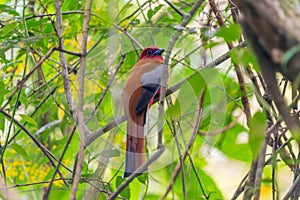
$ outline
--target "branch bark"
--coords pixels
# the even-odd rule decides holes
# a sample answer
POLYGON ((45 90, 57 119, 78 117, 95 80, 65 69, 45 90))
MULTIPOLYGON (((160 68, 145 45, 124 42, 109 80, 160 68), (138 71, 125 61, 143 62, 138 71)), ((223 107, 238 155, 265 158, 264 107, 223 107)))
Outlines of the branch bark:
POLYGON ((295 138, 300 144, 300 125, 292 119, 290 112, 280 93, 275 75, 277 71, 281 72, 287 79, 293 82, 299 90, 300 82, 299 83, 300 76, 300 52, 298 51, 293 54, 288 61, 284 57, 286 53, 296 46, 300 44, 300 34, 299 15, 294 15, 296 7, 286 10, 285 7, 290 1, 271 1, 263 0, 256 2, 249 0, 242 1, 232 0, 238 7, 243 14, 240 20, 244 31, 258 59, 267 88, 280 114, 295 138))
POLYGON ((83 109, 84 87, 84 83, 86 63, 87 48, 88 34, 89 25, 90 17, 91 10, 92 0, 87 0, 86 2, 86 6, 84 16, 83 28, 82 37, 81 49, 80 66, 78 77, 79 86, 78 99, 77 110, 77 114, 79 133, 81 137, 82 141, 81 139, 79 150, 77 156, 76 168, 73 182, 71 191, 70 200, 75 200, 76 198, 76 194, 78 186, 81 176, 82 169, 82 165, 84 160, 84 153, 85 145, 84 143, 85 139, 89 133, 89 131, 85 124, 84 117, 83 109))
MULTIPOLYGON (((65 55, 63 51, 60 51, 59 54, 60 58, 60 62, 62 69, 62 75, 65 93, 66 95, 68 105, 73 118, 77 124, 77 119, 76 112, 72 95, 70 86, 70 82, 68 76, 68 70, 67 63, 65 55)), ((63 29, 62 21, 61 2, 60 0, 55 0, 56 16, 57 29, 57 33, 59 49, 64 49, 63 29)))

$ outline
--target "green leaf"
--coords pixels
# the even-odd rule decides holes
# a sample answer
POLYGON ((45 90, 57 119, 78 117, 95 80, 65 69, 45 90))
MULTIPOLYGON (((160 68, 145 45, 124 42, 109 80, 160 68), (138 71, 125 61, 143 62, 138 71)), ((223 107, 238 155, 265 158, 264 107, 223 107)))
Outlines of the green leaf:
POLYGON ((23 147, 17 144, 11 144, 10 147, 11 147, 20 155, 24 158, 27 159, 29 158, 27 153, 26 152, 23 147))
POLYGON ((68 6, 68 9, 71 10, 75 10, 79 8, 79 1, 75 0, 74 0, 70 1, 70 2, 68 6))
POLYGON ((291 48, 287 51, 285 53, 283 59, 283 69, 286 70, 287 70, 287 67, 288 63, 293 57, 296 53, 300 51, 300 45, 297 45, 291 48))
POLYGON ((20 115, 22 119, 23 120, 29 124, 30 124, 37 128, 38 124, 37 123, 34 119, 27 115, 21 114, 20 115))
POLYGON ((242 60, 245 65, 252 65, 253 67, 256 71, 256 72, 260 73, 260 70, 259 65, 257 61, 255 56, 251 50, 247 48, 242 49, 244 50, 244 54, 242 56, 242 60))
POLYGON ((140 175, 137 177, 138 180, 145 185, 146 183, 147 178, 148 180, 148 174, 146 173, 144 173, 140 175))
POLYGON ((5 26, 4 25, 3 31, 3 35, 9 34, 11 31, 17 27, 18 22, 13 22, 9 24, 5 26))
POLYGON ((20 103, 24 105, 26 109, 28 106, 28 99, 26 93, 25 95, 25 90, 23 89, 22 88, 20 98, 19 99, 20 103))
POLYGON ((120 156, 120 151, 117 149, 114 149, 110 150, 104 150, 101 152, 101 156, 103 156, 107 158, 118 157, 120 156))
POLYGON ((235 48, 231 50, 230 53, 231 60, 234 64, 246 66, 251 66, 255 69, 257 73, 260 73, 260 69, 255 56, 251 50, 246 48, 235 48))
POLYGON ((1 129, 3 133, 5 126, 5 117, 1 112, 0 114, 0 131, 1 129))
MULTIPOLYGON (((130 189, 128 185, 120 194, 121 196, 127 199, 130 199, 130 189)), ((122 178, 121 176, 117 176, 116 179, 116 183, 115 181, 116 185, 116 189, 117 188, 127 179, 122 178)))
POLYGON ((149 9, 147 13, 147 16, 150 21, 152 17, 154 13, 154 11, 153 10, 149 9))
POLYGON ((247 142, 246 137, 244 142, 240 140, 243 138, 241 134, 246 133, 247 130, 241 125, 237 124, 224 133, 224 137, 220 137, 216 147, 224 154, 229 157, 234 159, 250 163, 252 159, 251 158, 251 151, 248 143, 247 142))
POLYGON ((262 112, 258 112, 254 114, 254 116, 250 119, 249 126, 250 129, 249 134, 249 142, 250 148, 253 154, 253 155, 255 159, 258 155, 260 151, 264 141, 265 137, 265 133, 267 126, 267 120, 265 114, 262 112))
POLYGON ((126 11, 124 12, 129 11, 127 10, 133 6, 135 5, 129 2, 132 2, 130 1, 124 5, 121 9, 119 13, 124 13, 122 12, 126 11))
POLYGON ((19 16, 20 16, 20 14, 14 10, 10 9, 12 10, 7 10, 8 13, 12 15, 19 16))
POLYGON ((18 12, 17 12, 9 6, 2 4, 0 4, 0 10, 3 12, 7 12, 9 14, 17 16, 20 16, 18 12))
POLYGON ((230 43, 236 41, 240 38, 241 31, 241 27, 237 24, 231 24, 230 26, 226 27, 222 27, 216 32, 216 36, 220 37, 224 39, 226 43, 230 43))
POLYGON ((6 90, 5 89, 5 85, 2 79, 0 81, 0 106, 3 107, 1 106, 4 99, 5 92, 6 90))
POLYGON ((174 106, 170 107, 168 111, 170 114, 171 112, 174 117, 178 117, 188 109, 195 101, 197 102, 199 96, 201 91, 205 88, 205 82, 199 72, 193 76, 185 83, 181 86, 180 91, 176 99, 174 106))

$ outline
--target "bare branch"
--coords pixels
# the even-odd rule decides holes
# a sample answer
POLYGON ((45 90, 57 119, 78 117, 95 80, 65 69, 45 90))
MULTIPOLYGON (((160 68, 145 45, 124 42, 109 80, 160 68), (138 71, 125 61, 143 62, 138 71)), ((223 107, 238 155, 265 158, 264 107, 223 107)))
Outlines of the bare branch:
MULTIPOLYGON (((65 93, 66 95, 67 101, 69 108, 74 120, 76 123, 77 125, 77 119, 76 112, 72 95, 70 86, 70 82, 68 76, 68 70, 66 58, 64 52, 60 51, 59 54, 60 58, 60 62, 62 69, 62 75, 64 86, 65 93)), ((59 0, 55 0, 56 16, 57 30, 59 47, 58 48, 60 49, 64 49, 63 28, 62 21, 61 5, 61 1, 59 0)))
POLYGON ((90 17, 91 10, 92 0, 87 0, 86 2, 86 6, 84 16, 84 18, 82 35, 81 52, 80 50, 81 55, 80 60, 80 67, 78 76, 79 88, 78 96, 77 113, 78 123, 79 133, 82 139, 80 143, 79 150, 77 156, 76 168, 72 185, 70 200, 75 200, 76 198, 76 194, 81 175, 82 170, 82 166, 84 158, 84 154, 85 144, 83 144, 83 143, 89 132, 89 131, 85 124, 84 119, 83 107, 84 89, 84 83, 86 63, 87 48, 88 34, 89 25, 90 17))
POLYGON ((176 7, 173 3, 167 0, 164 0, 173 10, 181 16, 183 16, 184 15, 182 11, 176 7))

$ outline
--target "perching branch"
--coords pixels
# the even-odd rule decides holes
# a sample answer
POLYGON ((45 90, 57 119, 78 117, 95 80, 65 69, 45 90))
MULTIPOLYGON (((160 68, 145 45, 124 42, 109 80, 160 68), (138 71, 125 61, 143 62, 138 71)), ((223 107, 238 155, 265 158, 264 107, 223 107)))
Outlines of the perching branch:
POLYGON ((82 170, 82 166, 84 158, 84 154, 85 144, 83 143, 89 132, 89 131, 85 124, 84 117, 83 109, 84 87, 84 83, 86 63, 87 48, 88 34, 89 25, 90 17, 91 10, 92 0, 87 0, 86 2, 86 6, 84 16, 83 28, 82 33, 81 53, 80 62, 80 67, 78 76, 79 88, 78 97, 77 112, 78 126, 80 137, 84 139, 80 141, 80 143, 79 150, 77 156, 77 162, 74 164, 76 165, 75 169, 75 173, 71 191, 70 200, 75 200, 76 198, 76 194, 81 175, 82 170))

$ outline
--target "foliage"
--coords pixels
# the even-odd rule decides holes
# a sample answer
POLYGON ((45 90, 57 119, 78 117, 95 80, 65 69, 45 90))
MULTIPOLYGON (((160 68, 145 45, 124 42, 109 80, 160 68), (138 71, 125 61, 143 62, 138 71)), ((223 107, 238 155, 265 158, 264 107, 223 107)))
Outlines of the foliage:
MULTIPOLYGON (((218 7, 225 24, 221 24, 215 17, 212 1, 168 1, 153 0, 145 1, 97 0, 92 2, 88 34, 86 64, 84 78, 84 120, 93 137, 96 131, 104 127, 104 134, 93 138, 85 147, 81 177, 76 195, 78 199, 106 199, 126 181, 122 176, 125 153, 125 123, 110 124, 123 116, 122 97, 122 88, 132 66, 137 62, 141 50, 139 45, 145 47, 155 45, 166 49, 171 46, 173 36, 177 36, 170 53, 169 65, 171 73, 168 88, 175 88, 167 98, 163 131, 163 138, 166 151, 148 168, 148 172, 134 179, 118 196, 125 199, 157 199, 163 197, 167 199, 226 199, 233 196, 237 185, 229 191, 225 191, 220 179, 210 169, 211 158, 237 162, 241 165, 251 166, 261 152, 262 146, 265 142, 270 146, 264 156, 268 154, 272 162, 273 175, 286 167, 293 168, 297 167, 292 144, 284 124, 276 123, 280 121, 277 112, 263 94, 266 90, 260 75, 260 70, 251 49, 244 47, 242 39, 241 27, 233 20, 235 6, 228 2, 222 1, 218 7), (191 16, 188 24, 182 25, 185 15, 199 2, 197 9, 191 16), (278 124, 276 131, 265 135, 273 124, 278 124), (275 163, 279 154, 284 162, 275 163), (246 117, 247 105, 252 115, 246 117), (214 151, 222 156, 214 158, 214 151), (245 77, 243 82, 237 76, 245 77), (179 164, 182 158, 184 165, 179 164), (196 120, 200 115, 200 122, 196 120)), ((86 6, 86 1, 62 1, 62 12, 64 49, 61 50, 55 6, 52 1, 0 0, 0 69, 0 78, 1 192, 2 197, 16 196, 22 199, 42 199, 46 189, 51 187, 49 199, 69 199, 75 172, 74 166, 81 141, 86 142, 85 138, 80 135, 66 95, 65 81, 62 75, 62 66, 61 53, 65 54, 71 93, 75 107, 78 105, 80 58, 83 36, 84 11, 86 6), (56 174, 55 170, 60 158, 61 163, 56 174)), ((150 119, 148 123, 147 147, 148 159, 156 150, 158 115, 158 106, 154 105, 150 112, 150 119)), ((272 175, 272 187, 285 192, 287 187, 277 188, 276 179, 272 175)), ((268 181, 261 181, 264 187, 271 187, 268 181)), ((268 172, 266 168, 263 178, 268 179, 268 172)), ((243 173, 233 179, 242 180, 243 173)), ((290 51, 285 57, 288 63, 290 51)), ((228 169, 228 173, 236 173, 228 169)))

